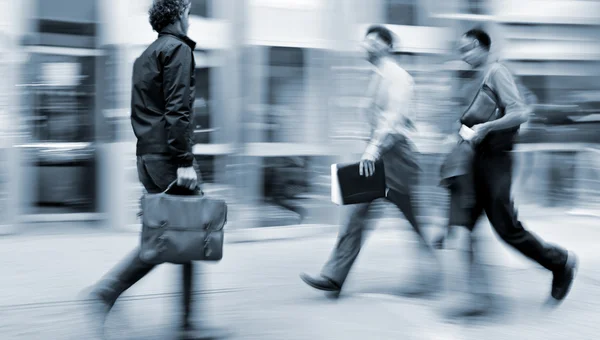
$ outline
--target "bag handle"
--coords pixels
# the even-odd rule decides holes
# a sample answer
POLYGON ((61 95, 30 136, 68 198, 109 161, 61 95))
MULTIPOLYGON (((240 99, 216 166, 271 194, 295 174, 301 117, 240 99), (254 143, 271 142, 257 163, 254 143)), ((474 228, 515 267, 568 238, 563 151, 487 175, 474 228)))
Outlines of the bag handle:
POLYGON ((190 189, 178 186, 177 183, 177 179, 172 182, 169 185, 163 192, 163 194, 172 194, 173 190, 177 188, 182 188, 189 192, 189 194, 199 194, 203 196, 204 194, 198 183, 194 189, 190 189))

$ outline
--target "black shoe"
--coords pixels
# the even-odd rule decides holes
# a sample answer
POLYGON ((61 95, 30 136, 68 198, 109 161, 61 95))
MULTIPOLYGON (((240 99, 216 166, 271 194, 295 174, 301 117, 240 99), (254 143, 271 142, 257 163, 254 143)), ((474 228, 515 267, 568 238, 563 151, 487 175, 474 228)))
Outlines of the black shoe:
POLYGON ((405 285, 398 289, 397 292, 400 296, 409 297, 418 297, 433 296, 441 291, 441 282, 439 277, 438 279, 420 283, 413 282, 405 285))
POLYGON ((575 254, 569 251, 566 263, 563 269, 559 271, 553 272, 553 277, 551 295, 555 303, 560 302, 567 296, 572 286, 577 270, 578 264, 578 260, 575 254))
POLYGON ((493 305, 493 301, 491 296, 484 294, 480 294, 464 293, 454 299, 448 304, 442 308, 442 315, 448 319, 467 317, 474 317, 485 316, 491 312, 493 305))
POLYGON ((230 336, 232 334, 220 328, 196 327, 189 323, 185 323, 180 329, 178 335, 178 339, 183 340, 211 340, 224 339, 230 336))
POLYGON ((320 290, 328 292, 338 292, 341 290, 341 286, 333 280, 321 276, 319 277, 312 277, 307 274, 303 273, 299 276, 305 283, 314 288, 320 290))

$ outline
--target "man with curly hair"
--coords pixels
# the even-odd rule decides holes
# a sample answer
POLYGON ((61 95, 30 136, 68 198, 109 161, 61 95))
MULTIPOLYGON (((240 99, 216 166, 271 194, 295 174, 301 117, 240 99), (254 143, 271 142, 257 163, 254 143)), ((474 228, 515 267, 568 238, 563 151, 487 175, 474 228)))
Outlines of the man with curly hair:
MULTIPOLYGON (((201 177, 192 152, 193 112, 193 104, 195 100, 195 80, 194 76, 195 64, 193 52, 196 43, 187 36, 189 26, 190 0, 155 0, 149 12, 149 20, 153 30, 158 33, 158 37, 136 60, 133 67, 131 107, 131 123, 137 139, 137 159, 138 177, 148 193, 159 193, 165 191, 170 184, 176 181, 178 186, 188 190, 196 190, 201 177)), ((152 270, 154 266, 140 259, 140 249, 137 248, 103 280, 90 289, 89 298, 94 301, 92 310, 94 325, 98 335, 102 336, 106 317, 119 296, 152 270)), ((192 301, 193 273, 192 263, 183 264, 183 317, 181 325, 182 337, 193 336, 198 339, 196 333, 203 333, 202 339, 215 338, 207 334, 207 329, 195 331, 190 322, 192 301)))

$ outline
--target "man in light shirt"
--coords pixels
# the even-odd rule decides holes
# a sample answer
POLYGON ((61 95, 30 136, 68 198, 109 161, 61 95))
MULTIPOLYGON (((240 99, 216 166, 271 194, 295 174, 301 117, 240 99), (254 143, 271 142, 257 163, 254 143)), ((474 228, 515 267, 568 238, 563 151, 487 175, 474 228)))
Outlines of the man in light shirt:
MULTIPOLYGON (((371 127, 371 137, 361 159, 360 166, 360 174, 368 177, 374 174, 376 161, 383 160, 388 190, 386 198, 397 206, 415 230, 419 240, 419 259, 429 258, 438 264, 431 248, 426 241, 416 217, 413 196, 413 188, 418 181, 418 167, 416 150, 411 138, 414 129, 414 82, 411 76, 394 61, 390 54, 393 43, 393 34, 384 26, 372 26, 368 30, 362 45, 366 53, 367 59, 373 67, 373 75, 367 92, 372 101, 369 112, 371 127)), ((364 226, 372 203, 353 205, 347 221, 340 229, 337 243, 320 276, 314 277, 301 273, 302 280, 312 287, 324 291, 339 293, 362 246, 364 226)), ((409 295, 418 295, 435 292, 439 280, 419 270, 419 277, 414 286, 408 286, 400 292, 409 295)), ((429 273, 437 275, 438 271, 431 270, 429 273)))

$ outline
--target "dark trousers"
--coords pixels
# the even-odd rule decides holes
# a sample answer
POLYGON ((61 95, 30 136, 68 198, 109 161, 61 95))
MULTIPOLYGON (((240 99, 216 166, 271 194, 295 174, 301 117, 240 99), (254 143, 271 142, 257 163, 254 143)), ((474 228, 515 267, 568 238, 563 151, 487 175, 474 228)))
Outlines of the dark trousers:
MULTIPOLYGON (((138 246, 118 265, 109 274, 107 278, 101 282, 99 290, 105 299, 110 303, 114 303, 120 295, 149 273, 156 266, 144 262, 139 258, 140 250, 138 246)), ((167 156, 159 155, 144 155, 137 157, 137 167, 139 179, 148 193, 159 193, 165 191, 170 184, 177 179, 177 168, 167 156)), ((183 323, 189 322, 191 316, 193 281, 193 264, 189 263, 182 265, 183 299, 183 323)), ((201 177, 196 164, 194 164, 200 181, 201 177)))
POLYGON ((567 251, 555 245, 548 244, 524 228, 517 215, 511 195, 513 165, 512 154, 508 152, 496 151, 498 152, 478 152, 475 157, 473 166, 475 186, 475 203, 469 213, 470 217, 464 226, 472 230, 476 224, 481 215, 485 212, 492 226, 501 239, 527 257, 531 259, 550 271, 554 271, 563 269, 567 259, 567 251))
MULTIPOLYGON (((329 259, 322 270, 322 275, 333 280, 340 285, 344 283, 348 275, 350 270, 358 255, 363 244, 365 224, 370 209, 371 203, 355 204, 348 207, 350 210, 347 219, 340 229, 336 245, 329 259)), ((404 215, 411 225, 417 234, 424 249, 428 249, 427 243, 416 217, 415 211, 410 192, 401 192, 390 189, 386 199, 395 204, 404 215)))

